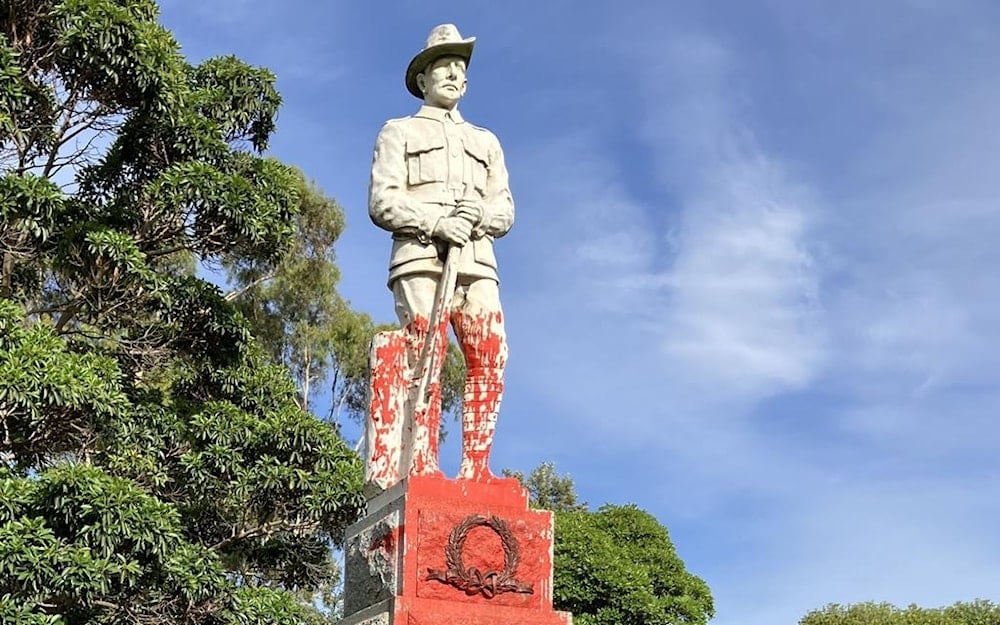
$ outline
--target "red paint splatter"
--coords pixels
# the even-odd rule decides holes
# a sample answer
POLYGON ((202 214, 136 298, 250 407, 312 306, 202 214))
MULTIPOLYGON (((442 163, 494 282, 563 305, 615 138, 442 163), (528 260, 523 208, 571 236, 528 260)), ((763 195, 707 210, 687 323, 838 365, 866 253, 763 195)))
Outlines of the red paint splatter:
POLYGON ((398 481, 400 472, 399 463, 403 445, 402 421, 403 415, 401 409, 405 404, 405 396, 407 385, 406 350, 406 335, 399 331, 382 332, 374 338, 371 362, 371 373, 368 446, 368 479, 386 488, 398 481))
POLYGON ((369 552, 380 551, 387 556, 395 553, 395 548, 399 541, 399 537, 401 533, 401 528, 397 527, 393 527, 388 529, 385 533, 378 537, 374 538, 369 548, 369 552))
POLYGON ((456 312, 453 316, 453 323, 466 359, 467 373, 463 397, 463 457, 459 477, 476 480, 487 480, 494 477, 488 466, 489 453, 491 448, 503 389, 503 373, 507 358, 507 347, 503 330, 503 319, 501 311, 471 315, 456 312))
MULTIPOLYGON (((439 434, 441 410, 441 394, 440 375, 433 377, 427 389, 427 403, 420 404, 415 397, 411 398, 413 405, 413 452, 412 463, 408 473, 412 475, 439 475, 438 463, 439 451, 439 434)), ((412 372, 411 389, 419 388, 420 381, 427 373, 426 368, 418 370, 420 357, 422 353, 428 336, 429 320, 422 316, 417 316, 405 328, 408 339, 410 370, 412 372)), ((447 341, 439 341, 435 346, 434 362, 442 363, 447 349, 447 341)), ((447 318, 441 320, 437 330, 441 336, 446 336, 447 318)))
MULTIPOLYGON (((428 401, 420 408, 413 394, 425 372, 418 370, 420 356, 428 335, 429 319, 419 315, 401 331, 382 333, 377 339, 373 350, 369 450, 369 477, 386 489, 405 475, 440 475, 438 464, 442 387, 438 375, 428 387, 428 401), (406 412, 413 410, 412 419, 404 425, 402 421, 406 412)), ((463 458, 459 478, 485 480, 494 478, 487 465, 503 390, 503 372, 508 358, 501 311, 468 314, 457 311, 441 321, 438 331, 444 334, 450 321, 461 344, 467 367, 463 398, 463 458)), ((447 344, 442 341, 436 347, 435 357, 439 363, 445 359, 447 344)))

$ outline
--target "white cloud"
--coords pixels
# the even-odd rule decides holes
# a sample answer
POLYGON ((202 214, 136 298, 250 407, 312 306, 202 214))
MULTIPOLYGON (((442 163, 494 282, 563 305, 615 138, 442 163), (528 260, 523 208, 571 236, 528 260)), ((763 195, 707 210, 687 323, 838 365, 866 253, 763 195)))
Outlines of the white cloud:
POLYGON ((720 43, 705 37, 679 36, 652 49, 639 49, 638 54, 656 61, 636 66, 642 90, 638 108, 644 121, 641 135, 653 153, 664 188, 672 193, 678 206, 674 255, 666 266, 649 267, 644 290, 658 296, 646 302, 650 314, 660 323, 659 337, 671 369, 697 388, 714 387, 715 393, 739 395, 750 403, 765 396, 806 384, 822 365, 824 353, 822 320, 818 297, 819 274, 810 247, 810 228, 814 209, 809 191, 789 179, 777 159, 763 152, 731 103, 741 97, 731 89, 732 56, 720 43))
POLYGON ((663 336, 668 358, 681 370, 695 372, 709 381, 760 396, 806 384, 822 360, 818 307, 816 269, 807 246, 806 215, 795 199, 789 196, 786 183, 755 162, 741 162, 717 168, 719 183, 704 191, 697 191, 684 209, 677 259, 668 274, 671 288, 666 297, 671 305, 665 310, 663 336))

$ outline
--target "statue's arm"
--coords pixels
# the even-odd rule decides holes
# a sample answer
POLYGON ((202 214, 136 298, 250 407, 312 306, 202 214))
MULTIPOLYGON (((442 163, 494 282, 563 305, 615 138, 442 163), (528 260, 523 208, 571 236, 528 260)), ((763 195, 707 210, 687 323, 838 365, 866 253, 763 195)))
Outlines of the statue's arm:
POLYGON ((375 144, 369 189, 369 214, 373 222, 378 226, 388 231, 410 234, 422 240, 430 240, 437 218, 427 205, 413 200, 407 190, 407 169, 404 133, 397 123, 389 122, 382 127, 375 144))
POLYGON ((484 219, 481 227, 485 233, 494 237, 500 237, 506 234, 512 227, 514 220, 514 206, 512 197, 509 187, 508 173, 505 164, 503 153, 498 140, 491 134, 491 142, 489 152, 489 163, 484 208, 484 219))

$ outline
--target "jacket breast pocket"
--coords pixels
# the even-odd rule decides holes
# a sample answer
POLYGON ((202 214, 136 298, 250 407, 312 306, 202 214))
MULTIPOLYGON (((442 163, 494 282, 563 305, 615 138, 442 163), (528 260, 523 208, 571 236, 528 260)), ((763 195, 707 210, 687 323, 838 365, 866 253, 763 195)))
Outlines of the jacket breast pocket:
POLYGON ((463 143, 465 154, 465 180, 467 183, 471 182, 473 187, 478 191, 481 196, 485 196, 488 176, 488 153, 485 147, 478 142, 467 139, 463 143))
POLYGON ((447 174, 446 149, 443 137, 416 137, 406 141, 406 160, 408 184, 412 186, 435 182, 445 182, 447 174))

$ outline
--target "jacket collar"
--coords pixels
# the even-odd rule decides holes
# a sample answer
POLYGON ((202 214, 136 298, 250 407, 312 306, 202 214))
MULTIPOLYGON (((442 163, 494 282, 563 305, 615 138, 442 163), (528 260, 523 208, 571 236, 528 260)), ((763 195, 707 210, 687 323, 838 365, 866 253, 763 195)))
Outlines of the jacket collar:
POLYGON ((414 116, 431 119, 443 122, 450 116, 451 121, 457 124, 465 123, 457 107, 450 111, 441 108, 423 105, 414 116))

